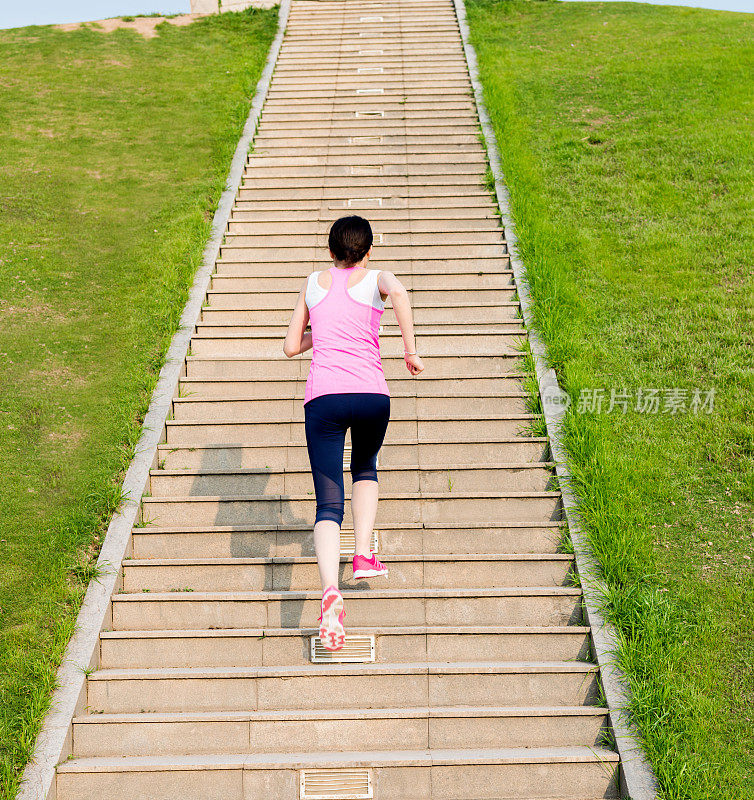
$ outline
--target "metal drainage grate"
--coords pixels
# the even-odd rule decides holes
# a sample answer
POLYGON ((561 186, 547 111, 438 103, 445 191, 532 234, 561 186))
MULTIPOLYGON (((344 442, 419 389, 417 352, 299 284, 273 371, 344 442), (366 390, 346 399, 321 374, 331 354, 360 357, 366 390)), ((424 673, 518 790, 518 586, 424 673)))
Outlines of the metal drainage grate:
POLYGON ((344 769, 305 769, 300 772, 300 800, 368 800, 373 798, 372 771, 368 768, 348 768, 344 769))
POLYGON ((347 207, 382 207, 383 203, 383 197, 374 197, 372 198, 351 198, 347 200, 347 207))
POLYGON ((312 663, 373 663, 375 659, 375 637, 371 635, 346 635, 343 647, 335 652, 324 647, 319 636, 312 636, 310 641, 312 663))
MULTIPOLYGON (((355 551, 355 538, 353 530, 349 530, 341 529, 340 536, 340 542, 341 546, 340 550, 342 555, 352 555, 355 551)), ((375 530, 372 537, 371 549, 373 553, 378 553, 378 532, 375 530)))
POLYGON ((383 144, 383 137, 375 135, 373 136, 364 135, 362 136, 353 136, 348 138, 348 144, 383 144))
POLYGON ((358 176, 366 176, 381 175, 383 171, 382 165, 357 165, 350 167, 351 175, 358 176))

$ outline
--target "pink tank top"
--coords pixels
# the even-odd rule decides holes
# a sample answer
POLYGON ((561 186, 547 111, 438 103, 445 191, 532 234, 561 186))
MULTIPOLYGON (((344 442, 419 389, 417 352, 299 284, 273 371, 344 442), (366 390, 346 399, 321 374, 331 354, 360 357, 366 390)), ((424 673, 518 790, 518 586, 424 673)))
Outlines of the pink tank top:
POLYGON ((354 268, 341 269, 333 266, 329 269, 332 279, 329 289, 324 289, 317 283, 317 273, 311 274, 307 288, 307 298, 313 342, 313 353, 305 390, 304 403, 321 395, 337 393, 377 393, 390 395, 382 367, 379 345, 379 325, 384 308, 375 282, 380 272, 370 269, 364 278, 349 290, 346 284, 354 268), (371 287, 377 300, 370 302, 363 290, 371 287), (360 300, 354 298, 350 292, 356 293, 360 300))

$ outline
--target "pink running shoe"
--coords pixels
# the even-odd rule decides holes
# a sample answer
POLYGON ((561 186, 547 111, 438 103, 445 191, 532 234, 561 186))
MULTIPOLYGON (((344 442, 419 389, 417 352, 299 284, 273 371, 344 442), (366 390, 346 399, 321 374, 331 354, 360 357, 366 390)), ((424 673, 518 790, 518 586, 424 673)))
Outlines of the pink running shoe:
POLYGON ((381 576, 387 576, 388 570, 386 566, 378 560, 376 556, 372 553, 368 559, 366 556, 355 554, 353 561, 353 575, 355 579, 358 579, 381 576))
POLYGON ((332 651, 341 649, 344 645, 345 633, 343 624, 345 613, 342 593, 334 586, 329 586, 322 595, 319 634, 323 646, 332 651))

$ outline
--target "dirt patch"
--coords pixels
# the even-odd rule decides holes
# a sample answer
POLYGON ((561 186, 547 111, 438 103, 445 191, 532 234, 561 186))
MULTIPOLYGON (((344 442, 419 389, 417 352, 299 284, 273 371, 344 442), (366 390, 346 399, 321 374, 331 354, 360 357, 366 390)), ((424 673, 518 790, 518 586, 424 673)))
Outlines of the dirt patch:
POLYGON ((80 429, 72 428, 71 430, 65 431, 58 430, 49 432, 47 435, 47 440, 52 443, 72 447, 78 447, 84 439, 84 434, 80 429))
POLYGON ((185 26, 191 24, 197 19, 207 15, 196 13, 191 13, 169 17, 158 16, 152 17, 136 17, 128 19, 121 17, 109 18, 88 23, 84 22, 62 24, 55 26, 58 30, 71 31, 78 29, 84 25, 91 25, 93 29, 108 33, 120 28, 124 28, 136 31, 147 39, 157 37, 156 27, 163 22, 178 26, 185 26))
POLYGON ((63 364, 52 359, 48 359, 45 363, 43 368, 30 370, 28 372, 28 378, 36 383, 42 384, 48 388, 55 387, 82 387, 88 384, 87 378, 63 364))
POLYGON ((0 302, 0 311, 6 320, 10 319, 12 321, 22 320, 26 321, 33 320, 38 320, 44 318, 46 322, 60 324, 67 322, 67 317, 54 309, 49 305, 43 302, 36 301, 25 305, 11 305, 4 302, 0 302))

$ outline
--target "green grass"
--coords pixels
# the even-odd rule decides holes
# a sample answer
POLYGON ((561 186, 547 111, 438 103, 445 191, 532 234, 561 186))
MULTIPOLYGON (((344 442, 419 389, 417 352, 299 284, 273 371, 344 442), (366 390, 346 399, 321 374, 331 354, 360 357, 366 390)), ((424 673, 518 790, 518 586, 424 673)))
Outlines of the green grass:
POLYGON ((752 347, 752 247, 754 19, 751 15, 623 3, 534 3, 469 0, 468 12, 487 102, 499 142, 522 253, 535 302, 536 325, 548 343, 551 364, 573 400, 565 432, 584 522, 610 591, 605 608, 621 634, 620 658, 633 691, 632 709, 666 799, 742 798, 754 796, 752 752, 752 673, 754 441, 752 347), (695 389, 715 390, 714 413, 662 413, 667 389, 687 391, 687 408, 695 389), (663 390, 660 414, 635 411, 636 392, 643 387, 663 390), (605 389, 607 400, 601 414, 577 408, 583 390, 605 389), (609 414, 610 390, 625 390, 633 397, 625 415, 617 404, 609 414))
POLYGON ((127 29, 108 34, 85 28, 67 33, 44 26, 0 32, 0 300, 0 798, 13 798, 21 770, 29 755, 54 682, 55 670, 69 636, 107 521, 118 503, 123 470, 130 458, 146 407, 209 233, 211 219, 277 23, 275 10, 206 17, 185 28, 161 24, 158 37, 148 40, 127 29))

